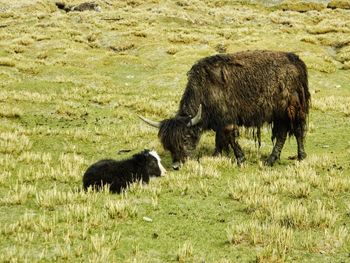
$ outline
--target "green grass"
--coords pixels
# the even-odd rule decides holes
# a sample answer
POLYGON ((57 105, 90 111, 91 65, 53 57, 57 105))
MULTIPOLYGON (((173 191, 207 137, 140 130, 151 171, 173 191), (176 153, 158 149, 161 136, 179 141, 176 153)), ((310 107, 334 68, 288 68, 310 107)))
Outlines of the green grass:
MULTIPOLYGON (((0 262, 7 262, 226 262, 349 262, 350 186, 350 80, 349 67, 350 28, 349 11, 341 9, 329 9, 304 4, 302 8, 319 9, 306 12, 282 11, 283 6, 264 6, 248 1, 165 1, 161 0, 135 1, 96 1, 102 6, 102 12, 65 13, 57 10, 52 1, 40 0, 36 1, 22 0, 15 3, 0 0, 0 195, 0 262), (191 160, 178 172, 170 169, 170 154, 163 150, 157 138, 157 131, 141 122, 136 114, 159 120, 174 115, 186 84, 186 73, 197 59, 222 51, 233 52, 248 49, 270 49, 296 52, 308 65, 312 103, 306 142, 307 159, 300 163, 287 157, 297 153, 294 137, 287 141, 280 160, 273 168, 263 167, 262 162, 272 149, 269 127, 262 131, 263 144, 259 151, 252 137, 243 133, 241 140, 248 162, 242 167, 237 167, 232 151, 228 156, 213 158, 214 133, 205 133, 191 160), (98 193, 82 191, 82 175, 90 164, 102 158, 125 158, 145 148, 153 148, 158 151, 168 172, 167 177, 151 180, 149 185, 135 184, 123 195, 113 195, 106 190, 98 193), (121 149, 130 149, 130 153, 117 154, 121 149)), ((300 7, 288 5, 291 10, 300 7)))

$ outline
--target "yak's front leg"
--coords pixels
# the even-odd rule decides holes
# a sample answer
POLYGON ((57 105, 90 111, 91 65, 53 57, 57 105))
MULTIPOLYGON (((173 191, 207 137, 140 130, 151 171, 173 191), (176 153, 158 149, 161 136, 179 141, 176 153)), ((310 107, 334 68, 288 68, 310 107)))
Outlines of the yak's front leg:
POLYGON ((236 158, 238 166, 239 165, 240 165, 245 161, 245 157, 243 152, 242 149, 238 143, 237 139, 239 136, 239 132, 237 127, 233 125, 229 125, 224 128, 225 129, 220 129, 220 130, 216 132, 216 146, 214 154, 214 156, 222 154, 222 150, 223 150, 228 153, 229 151, 229 146, 233 147, 234 154, 236 158))
POLYGON ((272 134, 272 139, 276 138, 276 142, 272 151, 272 152, 265 162, 265 164, 269 166, 273 166, 273 165, 280 157, 281 152, 283 148, 287 135, 287 130, 286 126, 282 123, 283 124, 276 124, 276 122, 275 122, 273 127, 272 134))
POLYGON ((223 129, 220 129, 216 131, 215 138, 215 150, 213 154, 213 156, 220 156, 224 150, 227 154, 229 152, 230 140, 231 139, 227 137, 223 129))

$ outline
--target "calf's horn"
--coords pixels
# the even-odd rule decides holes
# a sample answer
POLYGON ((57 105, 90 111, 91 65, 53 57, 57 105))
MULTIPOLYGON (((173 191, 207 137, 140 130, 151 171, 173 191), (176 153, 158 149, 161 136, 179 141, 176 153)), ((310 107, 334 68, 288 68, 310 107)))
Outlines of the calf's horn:
POLYGON ((138 117, 146 123, 150 125, 151 126, 158 128, 160 128, 161 123, 159 122, 153 121, 146 118, 140 115, 137 115, 138 117))
POLYGON ((187 125, 187 127, 189 127, 193 126, 197 124, 201 121, 202 110, 202 106, 200 103, 198 111, 195 117, 192 118, 187 125))

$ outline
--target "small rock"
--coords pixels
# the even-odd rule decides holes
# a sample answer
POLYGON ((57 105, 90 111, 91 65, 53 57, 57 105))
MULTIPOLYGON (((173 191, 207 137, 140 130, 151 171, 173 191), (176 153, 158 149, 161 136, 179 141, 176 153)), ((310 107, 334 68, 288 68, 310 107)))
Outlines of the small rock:
POLYGON ((143 220, 147 222, 152 222, 154 221, 150 218, 145 216, 144 218, 143 216, 143 220))

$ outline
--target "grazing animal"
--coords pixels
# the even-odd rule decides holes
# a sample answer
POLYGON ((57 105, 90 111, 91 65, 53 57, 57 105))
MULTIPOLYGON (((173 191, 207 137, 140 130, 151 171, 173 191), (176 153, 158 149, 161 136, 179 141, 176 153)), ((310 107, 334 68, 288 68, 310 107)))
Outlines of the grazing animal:
POLYGON ((193 65, 188 74, 188 82, 180 103, 178 111, 175 117, 158 122, 139 116, 145 122, 159 129, 158 136, 164 148, 172 153, 173 169, 178 169, 187 157, 191 150, 195 149, 203 131, 212 130, 216 132, 215 143, 215 154, 220 154, 227 144, 231 145, 239 165, 245 161, 244 153, 237 140, 239 127, 243 126, 255 130, 260 144, 260 128, 266 123, 271 124, 274 147, 265 164, 272 166, 279 157, 287 136, 292 135, 296 136, 298 160, 305 159, 304 141, 306 132, 306 124, 309 110, 310 96, 308 88, 308 78, 307 69, 303 61, 295 53, 270 51, 264 51, 246 51, 229 54, 220 54, 203 58, 193 65))
POLYGON ((74 11, 93 11, 100 12, 101 10, 100 6, 97 4, 93 2, 85 2, 78 5, 66 5, 65 3, 59 2, 57 2, 55 3, 58 8, 63 10, 67 12, 74 11))
POLYGON ((110 191, 119 193, 124 189, 128 187, 128 185, 134 182, 142 180, 143 183, 148 183, 151 177, 164 176, 166 172, 165 168, 162 166, 160 158, 156 151, 144 150, 144 151, 134 155, 130 159, 118 161, 110 159, 101 160, 90 166, 86 171, 83 177, 83 184, 85 191, 90 186, 96 190, 102 189, 104 185, 110 185, 110 191))

